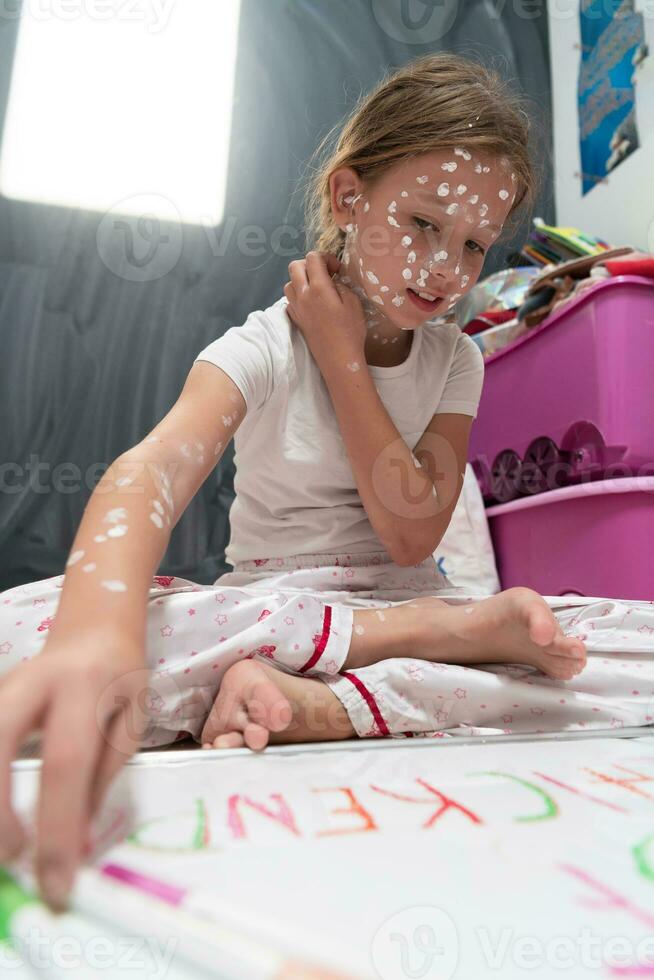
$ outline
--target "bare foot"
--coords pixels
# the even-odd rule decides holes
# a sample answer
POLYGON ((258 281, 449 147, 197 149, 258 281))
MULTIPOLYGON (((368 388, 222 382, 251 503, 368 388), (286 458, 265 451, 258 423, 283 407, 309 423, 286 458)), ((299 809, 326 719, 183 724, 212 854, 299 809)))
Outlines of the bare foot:
POLYGON ((479 602, 453 606, 434 596, 414 599, 412 605, 423 610, 421 655, 439 662, 460 663, 517 663, 535 667, 553 679, 568 680, 581 672, 586 664, 586 648, 581 640, 564 635, 558 622, 542 596, 529 588, 515 587, 479 602))
POLYGON ((216 699, 201 734, 202 748, 229 748, 248 747, 254 750, 262 750, 268 744, 322 741, 350 738, 355 734, 346 711, 328 686, 320 680, 286 673, 268 665, 248 659, 234 664, 225 673, 216 699))

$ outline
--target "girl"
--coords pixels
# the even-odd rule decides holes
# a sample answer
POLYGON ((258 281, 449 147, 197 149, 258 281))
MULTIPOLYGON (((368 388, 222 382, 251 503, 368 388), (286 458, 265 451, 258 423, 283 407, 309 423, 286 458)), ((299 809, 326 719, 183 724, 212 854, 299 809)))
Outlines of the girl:
MULTIPOLYGON (((615 686, 611 703, 595 692, 582 704, 561 697, 563 686, 584 669, 589 628, 594 651, 614 649, 617 624, 625 633, 620 649, 651 650, 654 619, 648 604, 590 600, 557 612, 531 589, 513 589, 475 603, 439 573, 432 557, 458 500, 484 373, 479 348, 452 323, 436 320, 478 281, 486 253, 511 215, 533 195, 526 120, 495 75, 463 59, 439 54, 417 60, 381 83, 350 117, 332 154, 314 176, 308 216, 319 249, 291 266, 284 298, 215 341, 198 355, 177 403, 147 438, 114 461, 89 500, 63 576, 11 589, 0 597, 0 861, 18 854, 26 837, 10 805, 10 763, 25 736, 36 727, 44 733, 36 867, 44 897, 56 908, 63 905, 86 840, 88 824, 116 771, 139 746, 164 745, 189 732, 204 745, 263 747, 269 742, 456 730, 525 731, 591 723, 608 726, 611 712, 635 725, 645 723, 646 679, 639 674, 642 700, 615 686), (234 435, 237 473, 227 559, 235 569, 208 586, 153 574, 163 557, 173 528, 234 435), (544 721, 532 715, 545 702, 553 709, 544 721)), ((628 670, 621 685, 634 685, 628 670)))

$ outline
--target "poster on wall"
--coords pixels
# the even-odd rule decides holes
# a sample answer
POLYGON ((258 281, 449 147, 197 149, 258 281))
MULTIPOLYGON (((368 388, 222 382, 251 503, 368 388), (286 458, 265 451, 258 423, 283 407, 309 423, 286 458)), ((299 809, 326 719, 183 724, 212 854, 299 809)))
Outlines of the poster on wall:
POLYGON ((635 9, 634 0, 580 0, 580 15, 581 57, 578 86, 578 103, 582 178, 582 196, 588 193, 640 145, 635 110, 636 69, 647 55, 643 15, 635 9))

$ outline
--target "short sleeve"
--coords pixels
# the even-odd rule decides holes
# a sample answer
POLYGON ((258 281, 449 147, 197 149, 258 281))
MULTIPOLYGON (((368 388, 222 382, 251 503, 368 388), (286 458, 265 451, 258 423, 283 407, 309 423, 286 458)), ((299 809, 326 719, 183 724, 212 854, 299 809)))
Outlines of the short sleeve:
POLYGON ((458 414, 466 414, 476 418, 483 386, 485 368, 483 355, 479 347, 467 334, 459 332, 455 352, 442 395, 435 414, 453 413, 458 414))
POLYGON ((279 331, 273 322, 258 310, 242 325, 232 327, 202 350, 194 360, 209 361, 223 370, 237 386, 243 395, 248 413, 260 410, 270 397, 283 364, 283 346, 279 331))

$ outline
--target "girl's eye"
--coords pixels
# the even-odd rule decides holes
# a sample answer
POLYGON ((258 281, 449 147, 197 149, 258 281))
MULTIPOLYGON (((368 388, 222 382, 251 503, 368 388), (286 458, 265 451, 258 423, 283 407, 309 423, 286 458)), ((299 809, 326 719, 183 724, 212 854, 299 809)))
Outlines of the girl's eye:
POLYGON ((476 242, 469 240, 466 245, 472 250, 470 251, 476 252, 482 255, 486 254, 485 253, 485 249, 476 242))
POLYGON ((434 231, 438 231, 438 228, 430 222, 417 216, 413 218, 414 222, 420 230, 425 230, 426 227, 431 227, 434 231))

